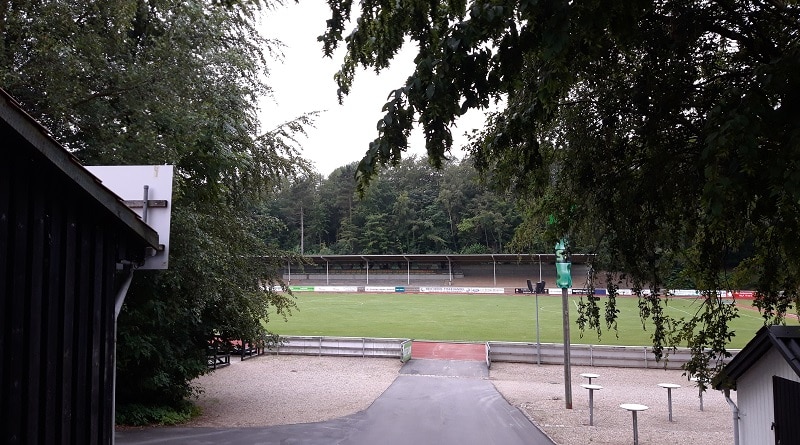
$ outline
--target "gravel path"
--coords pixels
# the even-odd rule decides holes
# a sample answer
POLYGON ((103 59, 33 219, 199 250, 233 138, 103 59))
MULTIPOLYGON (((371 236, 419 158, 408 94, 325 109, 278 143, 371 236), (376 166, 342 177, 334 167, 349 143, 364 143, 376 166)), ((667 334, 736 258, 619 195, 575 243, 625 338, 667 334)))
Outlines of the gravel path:
MULTIPOLYGON (((676 370, 588 367, 572 366, 572 410, 565 409, 563 366, 501 363, 493 363, 490 376, 495 386, 511 404, 518 407, 559 445, 611 444, 633 443, 632 415, 618 406, 624 403, 644 404, 650 408, 638 414, 639 444, 733 444, 731 409, 719 391, 709 391, 704 394, 704 412, 699 410, 699 399, 696 385, 676 370), (579 375, 587 372, 601 375, 591 383, 600 385, 604 388, 594 393, 594 426, 589 426, 588 391, 580 386, 588 381, 579 375), (678 383, 682 388, 672 390, 673 422, 668 421, 667 389, 659 388, 658 383, 678 383)), ((735 403, 735 391, 732 397, 735 403)))
POLYGON ((202 410, 202 415, 191 422, 187 426, 231 427, 266 426, 323 421, 351 414, 365 409, 388 388, 397 376, 402 363, 398 359, 352 358, 283 355, 279 356, 261 356, 242 361, 235 357, 231 357, 231 365, 199 378, 194 383, 203 391, 197 401, 202 410))
MULTIPOLYGON (((518 407, 559 445, 612 444, 633 443, 631 414, 618 407, 623 403, 637 403, 648 405, 650 409, 639 414, 639 438, 642 445, 685 443, 694 444, 724 444, 733 442, 731 411, 721 394, 713 390, 704 395, 704 412, 700 412, 697 388, 677 371, 608 368, 572 366, 573 410, 564 409, 563 366, 493 363, 489 378, 501 394, 513 405, 518 407), (595 393, 594 426, 589 427, 588 392, 579 385, 587 381, 579 375, 585 371, 601 375, 593 382, 604 387, 595 393), (667 391, 656 385, 662 382, 677 383, 683 387, 673 391, 673 423, 668 422, 667 391)), ((365 410, 394 381, 402 364, 396 359, 290 356, 263 356, 242 362, 234 359, 232 365, 197 379, 196 384, 204 391, 197 400, 204 413, 187 425, 220 427, 263 426, 323 421, 365 410)))

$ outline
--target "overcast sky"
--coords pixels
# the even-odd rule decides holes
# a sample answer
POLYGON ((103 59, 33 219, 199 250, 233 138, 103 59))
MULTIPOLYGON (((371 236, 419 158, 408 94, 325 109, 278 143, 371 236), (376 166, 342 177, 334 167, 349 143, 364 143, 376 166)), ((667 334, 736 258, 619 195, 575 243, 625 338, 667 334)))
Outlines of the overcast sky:
MULTIPOLYGON (((383 71, 378 75, 371 71, 358 72, 350 95, 345 97, 343 105, 338 105, 336 92, 337 88, 333 76, 341 64, 342 52, 332 59, 323 58, 321 43, 315 39, 324 32, 326 19, 331 16, 325 0, 301 0, 299 4, 291 3, 274 11, 265 11, 262 20, 262 33, 265 37, 279 39, 285 44, 283 64, 272 63, 269 84, 274 90, 274 100, 262 102, 262 126, 266 131, 305 112, 321 111, 315 128, 309 129, 307 138, 301 140, 304 157, 312 161, 318 171, 326 177, 336 168, 361 159, 371 141, 377 136, 376 123, 382 116, 381 109, 390 91, 401 86, 412 71, 414 55, 410 48, 401 52, 389 70, 383 71)), ((459 119, 458 128, 453 129, 454 147, 458 147, 466 141, 463 133, 483 124, 482 113, 473 112, 459 119)), ((410 141, 409 153, 424 154, 424 144, 421 133, 417 131, 410 141)))

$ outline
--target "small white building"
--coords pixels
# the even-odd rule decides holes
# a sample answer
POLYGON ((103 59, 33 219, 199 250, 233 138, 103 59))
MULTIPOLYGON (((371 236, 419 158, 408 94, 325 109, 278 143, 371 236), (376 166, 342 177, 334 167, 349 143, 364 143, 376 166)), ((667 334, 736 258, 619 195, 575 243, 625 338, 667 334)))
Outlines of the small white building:
POLYGON ((738 431, 739 445, 800 445, 800 326, 772 326, 761 328, 756 335, 736 356, 713 381, 713 388, 720 390, 736 390, 738 405, 738 431))

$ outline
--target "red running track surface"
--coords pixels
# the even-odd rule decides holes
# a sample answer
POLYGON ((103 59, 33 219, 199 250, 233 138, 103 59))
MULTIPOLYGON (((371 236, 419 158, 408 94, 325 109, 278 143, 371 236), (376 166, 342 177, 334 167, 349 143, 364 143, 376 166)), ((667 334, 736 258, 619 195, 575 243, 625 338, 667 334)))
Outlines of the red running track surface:
POLYGON ((472 343, 448 343, 421 341, 414 341, 412 344, 412 358, 417 359, 461 360, 466 361, 485 361, 486 348, 485 344, 481 343, 476 344, 472 343))

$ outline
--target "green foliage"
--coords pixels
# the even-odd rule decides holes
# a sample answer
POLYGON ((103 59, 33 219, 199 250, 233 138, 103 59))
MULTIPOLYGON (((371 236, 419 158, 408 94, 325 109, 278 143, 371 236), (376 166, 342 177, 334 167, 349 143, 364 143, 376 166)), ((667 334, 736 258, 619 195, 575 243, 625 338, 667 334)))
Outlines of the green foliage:
POLYGON ((339 254, 441 253, 462 251, 466 245, 480 244, 482 253, 507 252, 514 228, 521 219, 511 198, 500 198, 479 182, 476 173, 467 162, 446 162, 439 171, 420 160, 410 158, 385 171, 360 198, 356 195, 354 174, 355 164, 337 169, 326 179, 317 178, 313 181, 286 182, 264 211, 280 220, 282 228, 269 238, 279 247, 295 250, 303 233, 305 253, 321 252, 323 248, 339 254), (299 216, 302 208, 305 215, 302 227, 299 216))
POLYGON ((485 245, 481 244, 473 244, 464 247, 461 251, 460 254, 482 254, 493 253, 488 251, 488 249, 485 245))
MULTIPOLYGON (((715 356, 712 362, 699 357, 686 369, 703 377, 721 364, 728 324, 737 314, 718 303, 718 292, 754 282, 759 292, 757 303, 768 323, 781 322, 786 311, 800 305, 800 239, 798 169, 800 162, 800 42, 796 33, 800 6, 795 2, 687 2, 682 0, 617 2, 590 1, 580 2, 511 0, 458 2, 360 2, 353 13, 357 27, 347 38, 341 33, 350 17, 352 1, 330 1, 332 16, 322 40, 326 55, 342 42, 347 50, 338 78, 341 95, 349 91, 357 65, 382 70, 408 38, 418 47, 417 64, 405 83, 390 93, 376 139, 359 165, 359 185, 363 191, 382 165, 399 163, 411 127, 417 119, 425 132, 427 153, 433 166, 441 166, 451 145, 450 126, 467 109, 482 108, 501 97, 505 106, 491 116, 469 147, 474 165, 500 190, 511 191, 527 204, 526 223, 514 242, 519 246, 553 242, 566 234, 579 247, 598 253, 595 266, 640 289, 640 314, 655 323, 654 345, 659 351, 681 341, 715 356), (663 315, 666 283, 675 282, 677 267, 681 282, 693 282, 705 295, 704 308, 685 320, 663 315), (542 229, 544 215, 553 215, 558 224, 542 229)), ((589 306, 590 325, 598 325, 600 312, 589 306)))
POLYGON ((0 85, 12 94, 84 163, 109 165, 174 164, 176 176, 173 190, 170 269, 166 271, 137 271, 119 320, 117 407, 124 411, 130 404, 133 422, 179 420, 185 399, 193 394, 189 382, 206 371, 205 351, 211 338, 271 341, 260 321, 285 316, 295 304, 290 294, 275 292, 272 286, 280 284, 277 265, 261 258, 284 254, 263 242, 278 225, 258 205, 282 178, 294 176, 307 169, 297 154, 295 138, 311 120, 305 115, 265 134, 258 128, 257 99, 270 92, 263 80, 268 58, 276 43, 260 37, 256 31, 253 4, 230 7, 199 1, 147 0, 118 0, 82 3, 58 0, 47 2, 0 2, 0 85))
POLYGON ((197 406, 187 402, 183 402, 177 406, 159 406, 135 404, 130 404, 120 407, 116 412, 116 424, 121 425, 141 426, 150 425, 173 425, 183 423, 200 414, 197 406))

